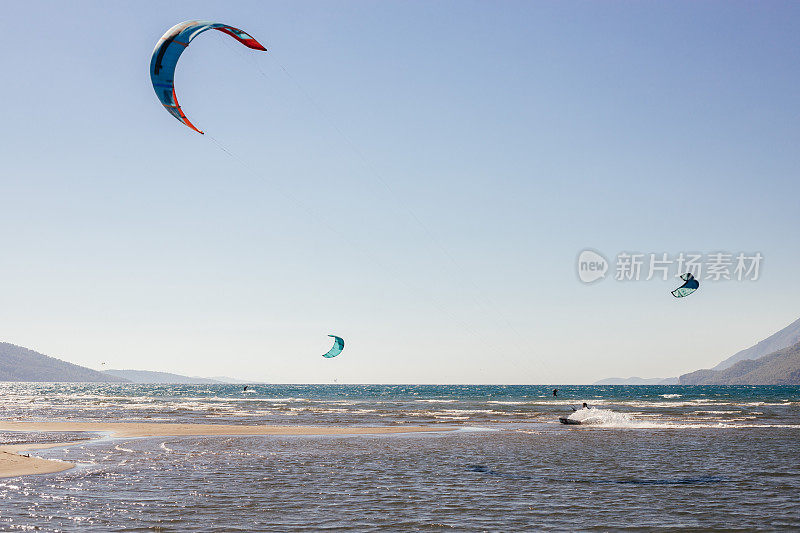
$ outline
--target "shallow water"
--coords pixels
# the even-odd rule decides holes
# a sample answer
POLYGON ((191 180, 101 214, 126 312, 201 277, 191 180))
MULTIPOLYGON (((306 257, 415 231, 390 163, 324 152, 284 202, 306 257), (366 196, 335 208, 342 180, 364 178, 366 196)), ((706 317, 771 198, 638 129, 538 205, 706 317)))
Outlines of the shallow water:
MULTIPOLYGON (((0 480, 0 528, 79 531, 186 530, 219 531, 415 530, 650 529, 799 529, 800 387, 559 387, 559 399, 551 396, 552 387, 382 386, 255 386, 256 392, 243 394, 237 386, 50 385, 8 384, 1 386, 3 418, 94 420, 106 419, 196 422, 347 425, 438 424, 462 429, 443 433, 363 436, 160 437, 133 439, 102 439, 69 447, 35 451, 34 455, 80 463, 78 468, 62 473, 0 480), (556 419, 584 401, 614 415, 587 426, 562 426, 556 419)), ((0 433, 0 442, 57 440, 58 434, 0 433)))

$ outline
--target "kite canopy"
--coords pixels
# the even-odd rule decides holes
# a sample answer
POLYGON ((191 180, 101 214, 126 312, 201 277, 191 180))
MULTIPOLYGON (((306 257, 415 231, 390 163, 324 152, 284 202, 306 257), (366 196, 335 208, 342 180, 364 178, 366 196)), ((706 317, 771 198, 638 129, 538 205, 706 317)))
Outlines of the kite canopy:
POLYGON ((174 117, 193 130, 202 134, 203 132, 194 126, 185 115, 177 101, 174 85, 174 73, 179 57, 197 35, 210 29, 218 30, 232 37, 249 48, 262 51, 267 51, 264 47, 248 34, 241 30, 224 24, 205 21, 187 21, 178 24, 169 29, 159 40, 152 54, 150 69, 151 80, 155 91, 162 104, 174 117))
POLYGON ((685 273, 679 277, 685 282, 682 286, 671 292, 672 295, 677 298, 681 298, 689 295, 696 291, 699 287, 699 283, 694 277, 691 273, 685 273))
POLYGON ((330 351, 329 351, 321 356, 327 358, 332 358, 337 356, 343 351, 344 345, 344 340, 338 336, 332 335, 327 335, 334 338, 334 344, 330 351))

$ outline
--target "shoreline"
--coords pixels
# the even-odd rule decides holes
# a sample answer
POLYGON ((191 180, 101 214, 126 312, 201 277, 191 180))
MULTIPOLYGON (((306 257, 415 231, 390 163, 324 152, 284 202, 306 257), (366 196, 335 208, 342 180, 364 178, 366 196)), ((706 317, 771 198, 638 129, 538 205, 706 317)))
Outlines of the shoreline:
POLYGON ((65 446, 86 442, 87 438, 77 441, 53 443, 35 443, 0 445, 0 479, 29 475, 44 474, 61 472, 76 467, 74 463, 63 461, 45 459, 22 454, 21 452, 65 446))
MULTIPOLYGON (((175 437, 188 436, 290 436, 294 435, 301 436, 372 435, 452 431, 452 427, 408 426, 358 427, 322 426, 285 426, 175 423, 140 422, 40 422, 0 421, 0 431, 36 432, 100 432, 108 434, 111 438, 171 436, 175 437)), ((84 443, 91 439, 81 439, 76 441, 52 443, 33 443, 0 445, 0 479, 25 475, 41 474, 61 472, 75 467, 74 463, 25 456, 19 452, 74 445, 84 443)))

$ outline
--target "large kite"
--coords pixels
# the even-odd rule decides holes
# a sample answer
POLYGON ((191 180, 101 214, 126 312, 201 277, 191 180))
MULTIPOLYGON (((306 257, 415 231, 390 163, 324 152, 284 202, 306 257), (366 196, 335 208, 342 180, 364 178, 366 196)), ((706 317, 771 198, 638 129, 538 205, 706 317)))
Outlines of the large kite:
POLYGON ((152 54, 150 69, 151 78, 154 89, 163 106, 177 119, 193 130, 202 134, 203 132, 194 126, 185 115, 177 101, 174 85, 174 73, 179 57, 197 35, 210 29, 218 30, 232 37, 249 48, 262 51, 267 51, 264 47, 252 37, 242 30, 224 24, 205 21, 187 21, 178 24, 169 29, 159 40, 152 54))
POLYGON ((326 353, 322 356, 326 358, 331 358, 335 357, 341 353, 344 347, 344 340, 340 337, 333 335, 327 335, 334 338, 334 346, 326 353))

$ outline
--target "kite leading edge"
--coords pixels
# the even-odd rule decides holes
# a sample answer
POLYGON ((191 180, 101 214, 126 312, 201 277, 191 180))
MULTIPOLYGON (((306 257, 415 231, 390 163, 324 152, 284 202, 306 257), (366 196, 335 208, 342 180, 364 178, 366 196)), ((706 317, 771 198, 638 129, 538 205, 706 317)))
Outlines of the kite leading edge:
POLYGON ((150 68, 151 81, 157 96, 166 110, 186 126, 199 133, 204 134, 189 121, 177 101, 174 85, 174 73, 179 57, 197 35, 210 29, 218 30, 232 37, 244 45, 254 50, 267 51, 262 45, 247 33, 239 29, 224 24, 205 21, 185 21, 170 28, 159 40, 152 54, 150 68))

